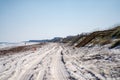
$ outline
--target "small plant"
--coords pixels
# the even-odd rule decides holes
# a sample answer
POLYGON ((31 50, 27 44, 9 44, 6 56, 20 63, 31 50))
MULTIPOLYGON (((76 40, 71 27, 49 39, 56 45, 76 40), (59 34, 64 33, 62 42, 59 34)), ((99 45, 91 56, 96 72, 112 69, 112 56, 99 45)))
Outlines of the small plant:
POLYGON ((108 39, 109 40, 102 40, 100 43, 100 45, 105 45, 110 43, 112 42, 108 39))
POLYGON ((120 38, 120 28, 119 28, 113 32, 111 36, 113 38, 120 38))
POLYGON ((120 45, 120 40, 119 40, 112 44, 111 48, 110 46, 110 50, 112 48, 118 47, 116 46, 120 45))

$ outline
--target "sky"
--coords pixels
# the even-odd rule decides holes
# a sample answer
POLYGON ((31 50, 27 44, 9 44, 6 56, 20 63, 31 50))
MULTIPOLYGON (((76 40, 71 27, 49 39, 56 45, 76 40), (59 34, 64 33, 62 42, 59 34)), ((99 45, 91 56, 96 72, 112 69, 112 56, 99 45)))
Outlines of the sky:
POLYGON ((114 25, 120 24, 120 0, 0 0, 0 42, 15 42, 31 40, 36 39, 34 40, 46 39, 50 39, 54 37, 63 37, 71 35, 76 35, 84 32, 90 32, 95 30, 106 29, 114 25))

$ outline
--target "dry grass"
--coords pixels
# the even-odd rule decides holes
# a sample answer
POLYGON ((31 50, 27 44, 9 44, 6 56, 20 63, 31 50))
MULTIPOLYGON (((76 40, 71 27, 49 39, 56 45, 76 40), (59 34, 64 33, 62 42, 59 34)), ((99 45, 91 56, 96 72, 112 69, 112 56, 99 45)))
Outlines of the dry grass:
POLYGON ((46 43, 39 43, 41 44, 36 44, 24 46, 20 46, 8 49, 9 50, 0 50, 0 55, 7 55, 21 52, 30 51, 28 50, 33 50, 33 48, 39 48, 46 43))
MULTIPOLYGON (((94 44, 105 45, 111 43, 111 42, 114 36, 114 39, 119 38, 120 38, 120 26, 113 28, 108 30, 98 31, 93 32, 89 34, 89 35, 84 38, 86 39, 84 39, 75 46, 78 47, 83 47, 88 44, 92 44, 96 45, 94 44)), ((114 45, 116 45, 115 43, 114 45)), ((117 42, 117 44, 118 44, 118 43, 117 42)))

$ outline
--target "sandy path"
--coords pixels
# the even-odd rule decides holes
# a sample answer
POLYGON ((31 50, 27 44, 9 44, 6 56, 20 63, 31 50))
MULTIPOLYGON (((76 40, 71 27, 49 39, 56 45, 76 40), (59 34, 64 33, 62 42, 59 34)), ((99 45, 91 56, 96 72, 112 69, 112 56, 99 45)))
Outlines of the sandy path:
POLYGON ((58 51, 55 53, 54 52, 54 56, 51 58, 53 59, 51 67, 52 69, 51 68, 51 73, 53 77, 52 80, 69 80, 69 76, 68 71, 67 73, 65 66, 63 61, 62 63, 62 57, 61 53, 63 49, 62 48, 61 46, 60 46, 58 51))
POLYGON ((57 44, 49 44, 51 45, 47 45, 42 48, 39 49, 35 52, 34 53, 29 51, 30 52, 23 53, 19 55, 18 54, 16 55, 12 55, 9 57, 2 58, 0 62, 0 80, 54 80, 52 79, 57 80, 67 80, 68 78, 68 74, 66 70, 65 69, 63 62, 61 60, 61 54, 62 48, 57 44))
POLYGON ((87 48, 73 49, 72 47, 66 46, 60 44, 54 43, 50 43, 45 45, 33 52, 34 51, 29 51, 16 54, 7 56, 4 56, 0 58, 0 80, 118 80, 120 79, 119 74, 119 70, 120 60, 119 55, 120 57, 120 50, 114 50, 116 49, 110 50, 104 47, 103 49, 98 47, 92 48, 87 48), (112 72, 114 73, 109 73, 112 72))

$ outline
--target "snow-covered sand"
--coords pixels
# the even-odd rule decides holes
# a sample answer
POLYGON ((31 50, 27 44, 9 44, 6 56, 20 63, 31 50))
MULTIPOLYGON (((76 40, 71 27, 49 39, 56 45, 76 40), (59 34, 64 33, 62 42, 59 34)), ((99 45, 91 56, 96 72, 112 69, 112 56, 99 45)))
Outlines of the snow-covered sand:
POLYGON ((37 50, 33 52, 34 51, 30 51, 22 52, 12 55, 0 57, 0 80, 120 80, 120 49, 111 49, 111 50, 106 47, 96 47, 90 48, 86 47, 80 48, 75 48, 56 43, 49 43, 45 45, 44 44, 41 48, 37 48, 37 50))

